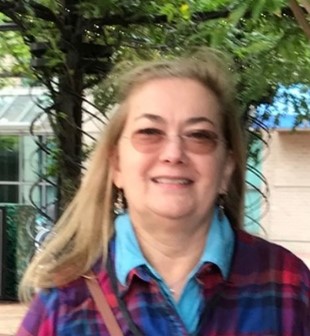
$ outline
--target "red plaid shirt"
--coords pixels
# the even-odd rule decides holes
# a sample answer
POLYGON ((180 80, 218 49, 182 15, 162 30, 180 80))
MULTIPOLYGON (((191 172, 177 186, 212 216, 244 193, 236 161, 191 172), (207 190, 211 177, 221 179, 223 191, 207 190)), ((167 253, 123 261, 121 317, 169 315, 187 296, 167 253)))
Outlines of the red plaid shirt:
MULTIPOLYGON (((310 272, 301 260, 283 248, 239 230, 236 234, 236 243, 229 277, 225 282, 217 266, 207 262, 196 275, 203 290, 205 306, 201 313, 201 323, 196 335, 223 336, 310 336, 310 272), (203 313, 208 308, 208 314, 203 313)), ((84 336, 109 335, 83 279, 80 278, 66 286, 45 291, 36 296, 16 336, 66 336, 79 335, 84 336)), ((138 267, 131 272, 128 288, 118 284, 119 290, 134 323, 141 331, 142 335, 185 336, 189 335, 173 304, 169 301, 145 267, 138 267)), ((95 270, 101 286, 125 335, 134 335, 129 328, 129 323, 119 308, 117 299, 112 289, 110 278, 105 270, 96 265, 95 270)), ((111 258, 114 259, 112 242, 111 258)))

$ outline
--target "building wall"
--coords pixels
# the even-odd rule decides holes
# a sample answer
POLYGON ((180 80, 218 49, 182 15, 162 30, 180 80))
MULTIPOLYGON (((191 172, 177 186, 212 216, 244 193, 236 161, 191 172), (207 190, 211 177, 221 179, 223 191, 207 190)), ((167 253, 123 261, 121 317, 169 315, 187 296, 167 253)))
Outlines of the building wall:
POLYGON ((310 130, 293 132, 289 131, 278 130, 272 132, 272 137, 270 141, 267 155, 263 162, 262 171, 268 181, 270 190, 269 203, 269 210, 262 220, 262 224, 266 231, 265 237, 289 249, 299 256, 310 268, 310 130))

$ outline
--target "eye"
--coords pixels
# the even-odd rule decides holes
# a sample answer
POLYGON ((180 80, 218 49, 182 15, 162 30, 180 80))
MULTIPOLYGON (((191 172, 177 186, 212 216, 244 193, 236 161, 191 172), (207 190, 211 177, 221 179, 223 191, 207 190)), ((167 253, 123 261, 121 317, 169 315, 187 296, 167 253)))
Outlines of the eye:
POLYGON ((159 129, 155 128, 143 128, 145 129, 140 129, 135 132, 134 134, 140 135, 151 136, 161 135, 165 134, 159 129))
POLYGON ((161 130, 157 128, 156 128, 148 127, 150 128, 145 128, 139 129, 133 133, 132 138, 133 143, 138 146, 143 145, 157 144, 162 140, 164 139, 165 135, 165 133, 161 130))
POLYGON ((194 140, 201 142, 210 142, 208 141, 216 142, 216 141, 218 138, 217 134, 215 132, 207 130, 192 130, 194 131, 187 132, 185 135, 186 138, 194 140))

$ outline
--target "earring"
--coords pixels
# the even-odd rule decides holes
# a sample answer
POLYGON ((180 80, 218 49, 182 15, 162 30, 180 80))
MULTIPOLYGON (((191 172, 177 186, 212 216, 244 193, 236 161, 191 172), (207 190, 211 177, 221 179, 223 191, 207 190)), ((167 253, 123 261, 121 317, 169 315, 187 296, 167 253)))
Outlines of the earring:
POLYGON ((113 210, 116 215, 119 215, 124 213, 125 212, 124 197, 123 193, 121 189, 118 189, 117 193, 117 197, 115 201, 114 202, 114 210, 113 210))
POLYGON ((225 216, 225 199, 224 199, 226 195, 227 194, 219 194, 218 199, 217 206, 218 204, 218 219, 221 223, 222 222, 225 216))

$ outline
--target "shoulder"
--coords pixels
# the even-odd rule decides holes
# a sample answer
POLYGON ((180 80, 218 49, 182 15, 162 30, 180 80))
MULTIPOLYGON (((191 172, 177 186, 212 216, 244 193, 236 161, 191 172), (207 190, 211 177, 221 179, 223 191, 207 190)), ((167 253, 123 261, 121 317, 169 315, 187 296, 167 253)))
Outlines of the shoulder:
POLYGON ((255 324, 255 328, 270 326, 276 330, 281 330, 288 335, 309 335, 310 307, 310 271, 302 260, 285 248, 267 240, 247 233, 243 231, 235 231, 235 246, 230 275, 227 284, 227 297, 230 299, 237 299, 240 312, 244 307, 248 314, 256 318, 251 321, 255 324))
POLYGON ((88 293, 85 289, 84 280, 80 278, 64 286, 45 289, 41 289, 37 292, 32 301, 27 314, 31 316, 42 323, 46 324, 47 320, 50 324, 51 322, 58 319, 61 315, 66 313, 70 308, 75 306, 86 299, 88 293))
POLYGON ((249 258, 262 259, 269 262, 280 263, 286 262, 285 263, 287 267, 291 264, 295 264, 309 271, 309 270, 301 259, 284 247, 260 237, 253 235, 239 229, 236 233, 236 253, 241 253, 248 252, 248 255, 244 255, 245 258, 249 258))
POLYGON ((52 288, 54 289, 42 290, 35 294, 35 295, 31 302, 27 312, 18 331, 17 332, 16 336, 41 335, 49 335, 51 336, 56 335, 56 326, 55 322, 59 309, 59 294, 57 288, 52 288))
MULTIPOLYGON (((93 321, 97 321, 97 311, 86 284, 84 276, 79 278, 63 286, 46 289, 42 289, 35 295, 26 314, 19 330, 16 336, 43 335, 56 335, 61 332, 65 333, 68 330, 75 330, 77 333, 86 328, 87 321, 85 319, 86 314, 93 321)), ((103 271, 95 274, 98 277, 104 277, 103 271)))
POLYGON ((302 260, 290 251, 283 247, 260 237, 255 236, 240 230, 236 231, 236 242, 234 260, 236 267, 251 272, 268 272, 278 273, 280 278, 281 276, 284 281, 288 281, 302 283, 302 282, 310 288, 310 272, 308 268, 302 260))
MULTIPOLYGON (((62 310, 69 310, 82 304, 91 298, 91 295, 88 289, 86 280, 88 276, 80 276, 80 277, 72 281, 65 285, 50 289, 46 290, 42 290, 40 293, 41 300, 43 300, 47 306, 52 305, 58 305, 62 307, 62 310)), ((106 272, 103 268, 94 267, 91 274, 89 276, 91 277, 93 276, 102 281, 105 282, 107 277, 106 272)))

